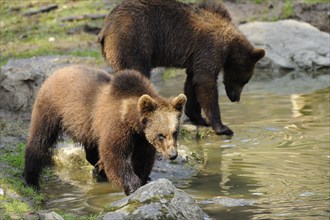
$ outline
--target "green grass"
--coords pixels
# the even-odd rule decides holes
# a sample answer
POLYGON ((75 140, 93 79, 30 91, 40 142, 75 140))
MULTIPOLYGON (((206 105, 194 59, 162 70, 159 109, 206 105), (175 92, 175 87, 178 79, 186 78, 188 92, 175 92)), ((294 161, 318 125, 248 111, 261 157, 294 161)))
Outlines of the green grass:
POLYGON ((1 173, 2 177, 0 180, 0 185, 3 190, 5 190, 5 194, 0 196, 0 207, 2 207, 0 210, 0 216, 2 212, 5 217, 10 219, 13 215, 16 216, 22 216, 26 213, 34 210, 39 208, 42 203, 44 199, 44 195, 36 192, 31 188, 25 186, 22 179, 22 172, 24 165, 24 158, 25 144, 20 144, 14 148, 10 149, 12 150, 1 149, 0 159, 1 163, 1 173))
POLYGON ((328 0, 303 0, 304 3, 312 4, 317 3, 330 3, 330 1, 328 0))
POLYGON ((294 12, 293 6, 293 2, 290 0, 285 0, 283 10, 282 12, 283 18, 289 18, 293 16, 294 12))
POLYGON ((110 11, 104 7, 103 1, 86 0, 82 1, 66 0, 54 0, 50 2, 58 4, 58 9, 47 13, 43 13, 27 17, 21 14, 32 9, 36 9, 46 5, 48 1, 17 1, 1 0, 0 15, 1 19, 0 28, 0 48, 1 58, 0 62, 3 66, 10 58, 21 58, 44 55, 51 55, 55 54, 62 55, 90 56, 102 60, 102 56, 97 41, 97 35, 86 33, 81 30, 83 26, 87 24, 94 27, 101 27, 104 19, 92 20, 87 19, 71 22, 60 21, 61 17, 74 16, 88 14, 106 14, 110 11), (49 41, 52 37, 56 41, 49 41))
POLYGON ((77 216, 70 214, 65 213, 61 211, 57 211, 55 212, 62 216, 65 220, 95 220, 97 219, 97 215, 81 216, 77 216))
MULTIPOLYGON (((0 188, 4 190, 5 194, 0 196, 0 216, 4 216, 0 219, 23 219, 26 214, 30 212, 34 213, 41 209, 45 200, 45 196, 43 193, 39 193, 29 187, 26 187, 23 181, 22 174, 24 166, 24 160, 25 144, 20 144, 8 150, 4 149, 5 148, 0 149, 0 167, 2 171, 0 174, 0 188)), ((56 212, 62 216, 66 220, 76 220, 80 219, 87 220, 92 220, 96 219, 97 215, 83 216, 77 216, 69 214, 56 210, 56 212)), ((53 175, 53 171, 49 168, 43 170, 42 176, 49 177, 53 175)), ((43 185, 42 178, 41 179, 41 185, 43 185)))
MULTIPOLYGON (((93 20, 88 19, 71 22, 60 21, 61 17, 74 16, 88 14, 107 14, 110 9, 105 7, 105 1, 85 0, 78 1, 74 0, 54 0, 50 1, 34 0, 1 0, 0 13, 0 66, 4 65, 10 58, 22 58, 45 55, 65 55, 88 56, 94 57, 101 63, 103 61, 97 41, 97 36, 80 31, 73 32, 87 24, 94 27, 101 27, 103 23, 103 19, 93 20), (51 3, 58 3, 58 9, 45 13, 36 14, 29 17, 23 16, 23 13, 33 9, 37 9, 51 3), (56 41, 49 41, 52 37, 56 41), (69 35, 70 31, 75 33, 69 35)), ((293 13, 293 0, 284 0, 283 18, 289 18, 293 13)), ((317 3, 326 3, 330 0, 301 0, 307 4, 317 3)), ((272 1, 268 0, 253 0, 254 3, 259 4, 272 1)), ((112 0, 110 8, 122 0, 112 0)), ((183 2, 201 2, 196 0, 180 0, 183 2)), ((249 0, 238 0, 238 2, 246 2, 249 0)))

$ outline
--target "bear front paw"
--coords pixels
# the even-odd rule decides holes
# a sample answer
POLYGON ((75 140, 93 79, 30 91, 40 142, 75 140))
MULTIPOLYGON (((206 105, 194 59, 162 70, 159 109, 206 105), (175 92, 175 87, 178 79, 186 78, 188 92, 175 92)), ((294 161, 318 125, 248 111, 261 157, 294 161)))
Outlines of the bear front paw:
POLYGON ((220 135, 233 136, 234 132, 229 128, 228 127, 223 125, 223 126, 214 128, 215 133, 218 135, 220 135))

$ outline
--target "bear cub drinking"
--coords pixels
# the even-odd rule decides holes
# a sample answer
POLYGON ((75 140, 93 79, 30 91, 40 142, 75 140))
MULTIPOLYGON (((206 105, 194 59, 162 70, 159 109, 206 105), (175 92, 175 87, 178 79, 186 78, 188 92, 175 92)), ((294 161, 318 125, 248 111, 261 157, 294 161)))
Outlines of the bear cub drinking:
POLYGON ((175 159, 177 155, 177 140, 179 129, 179 121, 186 98, 183 94, 167 99, 160 97, 147 78, 135 70, 124 70, 117 73, 112 77, 105 71, 82 66, 73 66, 58 70, 46 80, 40 89, 33 107, 28 142, 25 154, 25 161, 24 176, 26 184, 39 190, 39 176, 42 170, 51 160, 52 147, 56 144, 59 135, 66 133, 76 142, 81 143, 86 152, 86 159, 99 170, 103 169, 108 179, 114 181, 122 187, 127 195, 133 192, 142 185, 146 184, 154 162, 156 149, 167 159, 175 159))

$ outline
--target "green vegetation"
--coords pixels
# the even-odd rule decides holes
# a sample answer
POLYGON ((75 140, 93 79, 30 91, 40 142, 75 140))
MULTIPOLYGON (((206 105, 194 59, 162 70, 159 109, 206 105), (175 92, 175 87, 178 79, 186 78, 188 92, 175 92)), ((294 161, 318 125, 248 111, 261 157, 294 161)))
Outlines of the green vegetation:
POLYGON ((329 0, 303 0, 304 3, 312 4, 319 3, 329 3, 329 0))
POLYGON ((283 18, 288 18, 292 17, 294 13, 293 4, 291 0, 285 0, 283 10, 282 12, 283 18))
MULTIPOLYGON (((36 1, 38 0, 13 1, 5 0, 1 1, 0 14, 1 21, 0 24, 0 65, 4 65, 10 58, 23 58, 44 55, 64 55, 87 56, 95 57, 100 63, 103 62, 96 35, 84 31, 84 26, 93 27, 101 27, 104 19, 97 19, 93 20, 89 18, 80 19, 73 21, 62 21, 61 19, 71 16, 92 15, 106 15, 113 6, 122 0, 109 1, 107 4, 103 1, 86 0, 82 1, 70 0, 36 1), (41 13, 30 16, 24 16, 24 13, 41 8, 50 4, 58 4, 58 8, 47 13, 41 13)), ((289 18, 293 13, 294 0, 282 0, 284 3, 282 18, 289 18)), ((310 4, 330 2, 328 0, 302 0, 302 2, 310 4)), ((253 0, 254 3, 259 4, 273 2, 270 0, 253 0)), ((203 0, 180 0, 183 2, 200 2, 203 0)), ((250 0, 236 0, 241 3, 252 1, 250 0)), ((278 20, 275 17, 268 20, 278 20)), ((255 20, 251 18, 248 20, 255 20)))
POLYGON ((195 126, 190 127, 182 126, 180 132, 180 137, 184 139, 204 139, 208 138, 213 131, 208 127, 198 126, 196 128, 192 128, 195 126))
POLYGON ((0 28, 0 38, 1 44, 0 48, 1 58, 1 65, 5 64, 9 58, 20 58, 44 55, 51 55, 55 54, 64 55, 87 56, 94 57, 102 61, 102 57, 97 40, 97 36, 83 31, 85 25, 92 27, 102 27, 103 19, 92 20, 87 18, 74 21, 61 21, 60 19, 70 16, 88 15, 92 14, 99 15, 105 15, 110 11, 104 7, 104 3, 98 2, 91 0, 78 1, 70 0, 55 0, 51 2, 58 5, 58 9, 45 13, 41 13, 30 16, 24 16, 23 14, 28 11, 49 5, 49 1, 30 1, 1 1, 0 15, 1 19, 0 28))
MULTIPOLYGON (((30 187, 26 187, 23 181, 22 174, 24 166, 24 159, 25 145, 21 143, 18 145, 9 149, 0 148, 0 169, 1 167, 0 176, 0 188, 5 192, 0 194, 0 216, 4 217, 0 219, 22 219, 29 213, 35 213, 39 210, 42 209, 42 205, 45 199, 45 195, 37 192, 30 187)), ((77 216, 69 214, 56 210, 56 212, 62 216, 66 220, 76 220, 80 219, 87 220, 92 220, 96 219, 97 215, 83 216, 77 216)), ((45 168, 42 174, 47 179, 53 175, 53 171, 49 168, 45 168)), ((41 184, 43 184, 42 179, 41 177, 41 184)))
POLYGON ((170 200, 174 198, 174 195, 170 194, 168 194, 160 197, 159 196, 155 196, 142 202, 138 200, 132 199, 128 200, 128 202, 122 206, 107 206, 103 209, 103 213, 110 212, 114 212, 120 209, 124 208, 125 211, 129 213, 133 212, 134 211, 138 208, 143 205, 160 202, 161 198, 162 199, 170 200))
POLYGON ((56 213, 63 217, 66 220, 95 220, 97 219, 97 215, 81 216, 76 216, 71 214, 67 214, 61 211, 56 211, 56 213))
POLYGON ((22 172, 24 165, 24 155, 25 145, 20 143, 17 147, 10 150, 0 149, 1 155, 0 153, 1 168, 2 172, 1 173, 2 177, 0 180, 0 184, 1 188, 5 191, 3 195, 0 196, 0 202, 2 209, 0 209, 0 216, 1 214, 9 219, 13 216, 21 216, 25 213, 39 208, 42 203, 44 199, 44 195, 36 192, 31 188, 25 186, 22 179, 22 172), (19 195, 16 194, 19 193, 19 195))

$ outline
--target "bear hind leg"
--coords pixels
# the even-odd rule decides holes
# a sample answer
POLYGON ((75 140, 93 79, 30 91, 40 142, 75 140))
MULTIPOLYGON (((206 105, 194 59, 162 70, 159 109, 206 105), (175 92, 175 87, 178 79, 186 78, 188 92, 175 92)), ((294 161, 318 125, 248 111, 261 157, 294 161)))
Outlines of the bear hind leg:
POLYGON ((51 160, 52 148, 55 144, 58 138, 61 129, 60 120, 54 117, 45 115, 44 113, 33 114, 39 116, 36 118, 32 118, 28 143, 25 152, 25 163, 23 175, 27 185, 39 190, 39 177, 42 170, 46 165, 50 164, 51 160))

